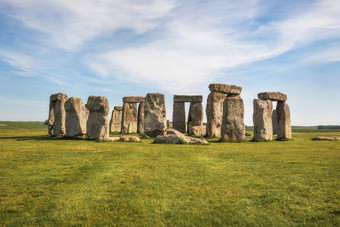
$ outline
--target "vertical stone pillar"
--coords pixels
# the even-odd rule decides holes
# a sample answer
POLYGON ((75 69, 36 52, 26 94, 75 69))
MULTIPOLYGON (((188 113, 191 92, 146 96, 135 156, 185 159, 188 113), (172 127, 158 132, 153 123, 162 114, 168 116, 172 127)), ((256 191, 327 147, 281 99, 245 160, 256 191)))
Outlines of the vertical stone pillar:
POLYGON ((159 135, 165 135, 166 131, 166 110, 164 94, 158 93, 148 93, 146 96, 145 100, 144 119, 144 131, 145 135, 152 137, 155 137, 159 135))
POLYGON ((185 103, 183 102, 174 102, 173 105, 173 128, 177 130, 182 133, 185 133, 186 131, 186 118, 185 107, 185 103))
POLYGON ((117 133, 121 132, 122 116, 122 107, 120 106, 115 106, 112 112, 112 114, 110 122, 110 130, 111 134, 113 132, 117 133))
POLYGON ((65 102, 66 120, 66 136, 69 137, 81 137, 85 135, 86 133, 86 128, 88 117, 89 114, 87 109, 85 107, 82 100, 80 98, 76 97, 72 97, 65 102))
POLYGON ((67 94, 62 93, 58 93, 50 96, 49 112, 48 129, 48 133, 51 135, 56 136, 65 135, 66 133, 66 129, 65 124, 66 114, 64 105, 68 98, 67 94))
POLYGON ((254 99, 253 103, 254 111, 253 115, 254 131, 254 140, 272 140, 272 136, 273 131, 272 126, 272 101, 268 100, 266 100, 254 99))
POLYGON ((195 103, 191 102, 190 104, 188 120, 188 133, 189 135, 193 135, 194 134, 193 129, 193 127, 198 126, 202 126, 203 122, 203 106, 201 102, 199 103, 195 103))
POLYGON ((137 122, 138 118, 137 111, 137 103, 129 103, 125 102, 123 105, 122 115, 122 119, 121 132, 124 133, 137 133, 137 122))
POLYGON ((145 103, 143 102, 141 102, 138 107, 138 111, 137 128, 137 133, 142 134, 144 134, 144 115, 145 103))
POLYGON ((243 99, 239 96, 241 95, 228 95, 224 102, 223 122, 222 125, 221 138, 225 140, 229 140, 240 141, 245 139, 245 135, 244 114, 244 108, 243 99))
POLYGON ((275 108, 272 113, 272 123, 273 131, 273 135, 277 135, 278 127, 278 125, 277 112, 275 108))
POLYGON ((286 139, 290 139, 292 138, 291 125, 290 110, 288 104, 284 101, 278 101, 276 110, 277 112, 278 127, 277 134, 277 139, 280 140, 286 139))
POLYGON ((223 116, 223 109, 224 101, 226 97, 224 93, 216 92, 212 92, 208 95, 206 109, 207 124, 206 129, 208 138, 209 137, 221 137, 221 131, 223 116))
POLYGON ((109 136, 109 120, 107 116, 109 112, 109 104, 107 98, 102 96, 89 96, 86 106, 86 107, 89 111, 89 117, 87 123, 87 134, 89 139, 95 139, 99 141, 103 141, 107 139, 109 136))

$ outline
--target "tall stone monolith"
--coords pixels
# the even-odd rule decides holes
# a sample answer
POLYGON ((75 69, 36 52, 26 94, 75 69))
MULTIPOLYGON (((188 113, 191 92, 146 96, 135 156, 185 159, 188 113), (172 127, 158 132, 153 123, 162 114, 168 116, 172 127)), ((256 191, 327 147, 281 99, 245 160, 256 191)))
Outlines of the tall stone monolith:
POLYGON ((142 134, 143 136, 144 132, 144 116, 145 102, 141 102, 140 104, 139 102, 138 110, 137 127, 137 133, 142 134))
POLYGON ((89 117, 87 123, 87 134, 89 139, 95 139, 99 141, 103 141, 107 139, 109 136, 109 120, 107 116, 109 112, 109 104, 107 98, 102 96, 89 96, 87 103, 85 106, 89 111, 89 117))
POLYGON ((189 135, 193 135, 194 134, 193 129, 193 127, 198 126, 202 126, 203 122, 203 106, 201 102, 192 102, 190 105, 189 109, 188 122, 188 133, 189 135))
POLYGON ((110 132, 113 133, 117 133, 121 132, 121 127, 122 111, 122 107, 120 106, 115 106, 112 112, 110 123, 110 132))
POLYGON ((48 131, 49 134, 55 136, 65 135, 66 133, 65 121, 66 119, 66 114, 64 105, 67 100, 68 96, 64 93, 58 93, 50 96, 49 110, 48 131))
POLYGON ((277 112, 275 108, 272 113, 272 123, 273 131, 273 135, 277 135, 278 127, 278 125, 277 112))
POLYGON ((71 97, 65 102, 66 120, 66 136, 69 137, 81 137, 85 135, 86 133, 86 128, 89 112, 85 107, 82 100, 80 98, 76 97, 71 97))
POLYGON ((244 108, 243 99, 239 96, 241 95, 228 95, 224 102, 223 122, 222 123, 221 138, 225 140, 227 140, 240 141, 245 139, 245 135, 244 114, 244 108))
POLYGON ((223 107, 226 96, 224 93, 216 92, 211 92, 208 96, 207 100, 206 109, 207 124, 206 129, 207 133, 206 131, 208 137, 221 137, 221 132, 223 116, 223 107))
POLYGON ((182 133, 185 133, 186 131, 186 118, 185 107, 185 103, 183 102, 174 102, 173 107, 173 128, 177 130, 182 133))
POLYGON ((278 140, 291 139, 292 137, 291 125, 290 110, 288 104, 284 101, 278 101, 276 111, 277 109, 277 119, 278 123, 277 134, 277 138, 278 140))
POLYGON ((254 99, 253 103, 254 111, 253 115, 254 131, 254 140, 260 141, 261 140, 272 140, 273 133, 272 124, 272 101, 268 100, 266 100, 254 99))
POLYGON ((166 123, 166 112, 165 99, 164 94, 158 93, 148 93, 146 96, 145 100, 144 119, 144 131, 145 135, 152 137, 155 137, 159 135, 165 135, 167 126, 166 123))
POLYGON ((138 120, 137 103, 133 103, 125 102, 123 105, 122 115, 121 132, 124 133, 137 133, 137 124, 138 120))

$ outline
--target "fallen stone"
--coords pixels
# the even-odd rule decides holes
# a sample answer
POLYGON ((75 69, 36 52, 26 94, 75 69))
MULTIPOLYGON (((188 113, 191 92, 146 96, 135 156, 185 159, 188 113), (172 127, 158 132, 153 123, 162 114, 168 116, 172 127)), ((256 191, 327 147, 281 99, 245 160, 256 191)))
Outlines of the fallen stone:
POLYGON ((262 100, 281 101, 286 101, 287 99, 287 95, 280 92, 263 92, 258 94, 258 98, 262 100))
POLYGON ((113 132, 117 133, 121 132, 122 116, 122 107, 120 106, 115 106, 112 112, 110 123, 110 130, 111 134, 113 132))
POLYGON ((217 92, 226 94, 231 95, 240 95, 241 91, 242 91, 242 87, 234 85, 222 84, 216 84, 214 83, 209 85, 209 88, 211 92, 217 92))
POLYGON ((272 140, 273 133, 272 124, 272 101, 268 100, 266 100, 254 99, 253 103, 254 111, 253 115, 254 131, 254 140, 258 141, 263 140, 272 140))
POLYGON ((108 139, 107 137, 105 141, 119 141, 120 139, 120 137, 108 137, 108 139))
POLYGON ((176 144, 208 144, 208 142, 206 140, 197 138, 190 137, 185 135, 181 133, 176 130, 172 129, 168 129, 166 135, 160 135, 156 137, 155 138, 154 143, 176 144))
POLYGON ((314 140, 330 140, 331 141, 336 140, 340 140, 340 137, 334 136, 328 137, 322 136, 318 136, 311 139, 314 140))
POLYGON ((138 137, 134 136, 124 136, 120 137, 119 141, 124 142, 140 142, 140 139, 138 137))
POLYGON ((195 126, 202 126, 203 122, 203 107, 202 103, 191 103, 190 105, 188 119, 188 133, 189 135, 193 135, 194 133, 192 128, 195 126))
POLYGON ((158 93, 148 93, 146 96, 145 102, 144 117, 144 132, 147 136, 154 137, 158 136, 159 135, 165 135, 166 129, 167 129, 166 120, 166 110, 164 94, 158 93))
POLYGON ((208 137, 221 137, 221 131, 223 116, 223 109, 224 101, 226 98, 225 94, 217 92, 211 92, 208 96, 207 100, 206 109, 207 124, 206 129, 206 133, 208 137))
POLYGON ((277 129, 277 139, 279 140, 290 139, 292 138, 291 121, 290 115, 290 111, 289 107, 287 103, 282 101, 278 101, 276 109, 278 126, 277 129))
POLYGON ((201 125, 203 126, 194 126, 192 127, 192 131, 193 135, 198 136, 205 136, 206 134, 206 125, 201 125))
POLYGON ((65 135, 66 133, 65 120, 66 122, 66 114, 64 105, 68 98, 67 94, 62 93, 58 93, 56 94, 52 94, 50 97, 49 110, 48 131, 49 134, 54 136, 58 136, 65 135))
POLYGON ((85 107, 82 100, 80 98, 76 97, 72 97, 65 102, 66 120, 66 136, 69 137, 83 137, 86 133, 86 126, 88 118, 89 112, 85 107))
POLYGON ((203 96, 201 95, 174 95, 174 102, 178 102, 182 103, 183 102, 200 103, 203 101, 203 96))
POLYGON ((121 132, 124 133, 137 133, 138 114, 137 108, 137 104, 135 103, 131 103, 125 102, 123 105, 122 117, 121 126, 121 132))
POLYGON ((128 97, 123 97, 123 103, 127 102, 130 103, 140 103, 145 102, 145 97, 139 96, 126 96, 128 97))
POLYGON ((185 104, 184 102, 174 102, 173 105, 173 128, 183 133, 187 132, 186 131, 186 125, 187 127, 186 121, 185 104))

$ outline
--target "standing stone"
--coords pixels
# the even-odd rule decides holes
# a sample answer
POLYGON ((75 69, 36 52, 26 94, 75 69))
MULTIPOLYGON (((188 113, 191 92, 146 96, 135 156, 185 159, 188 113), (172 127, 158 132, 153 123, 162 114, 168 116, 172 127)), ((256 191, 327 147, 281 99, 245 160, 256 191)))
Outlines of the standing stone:
POLYGON ((159 135, 165 135, 166 131, 166 110, 164 94, 158 93, 148 93, 145 99, 144 121, 144 132, 147 136, 154 137, 158 136, 159 135))
POLYGON ((87 123, 87 134, 89 139, 95 139, 99 141, 104 141, 105 139, 106 141, 109 136, 109 120, 107 116, 109 112, 109 104, 107 98, 102 96, 89 96, 86 106, 90 113, 89 116, 87 123))
POLYGON ((253 115, 254 131, 254 140, 272 140, 273 133, 272 124, 272 101, 268 100, 266 100, 254 99, 253 103, 254 111, 253 115))
POLYGON ((137 104, 135 103, 131 103, 125 102, 123 105, 122 121, 121 126, 121 133, 137 133, 137 122, 138 118, 137 111, 137 104))
POLYGON ((76 97, 72 97, 65 102, 66 120, 66 136, 69 137, 81 137, 85 135, 86 133, 86 126, 89 114, 88 111, 85 107, 82 100, 80 98, 76 97))
POLYGON ((48 133, 51 135, 56 136, 65 135, 66 133, 65 121, 66 115, 64 105, 68 98, 67 94, 62 93, 58 93, 50 96, 49 112, 48 129, 48 133))
POLYGON ((228 95, 224 102, 224 108, 223 121, 221 134, 221 138, 225 140, 235 140, 240 141, 245 139, 245 135, 244 114, 244 108, 243 99, 238 95, 228 95))
POLYGON ((177 130, 182 133, 185 133, 186 131, 186 118, 185 107, 185 103, 183 102, 174 102, 173 107, 173 128, 177 130))
POLYGON ((207 136, 210 137, 221 137, 221 131, 223 116, 223 109, 224 101, 226 97, 225 94, 217 92, 211 92, 208 97, 207 100, 206 110, 207 124, 206 129, 207 127, 207 136))
POLYGON ((111 134, 113 132, 117 133, 121 132, 121 127, 122 111, 122 107, 120 106, 115 106, 112 112, 112 114, 110 122, 110 130, 111 134))
POLYGON ((277 135, 278 125, 277 112, 275 108, 272 113, 272 123, 273 131, 273 135, 277 135))
POLYGON ((188 131, 189 135, 193 135, 194 134, 193 129, 194 126, 202 126, 203 122, 203 106, 201 102, 196 102, 198 103, 192 103, 190 104, 188 120, 188 131))
POLYGON ((137 133, 142 134, 144 134, 144 116, 145 102, 141 102, 138 107, 138 111, 137 128, 137 133))
POLYGON ((290 139, 292 138, 291 125, 290 110, 288 104, 284 101, 278 101, 277 106, 277 116, 278 124, 277 139, 280 140, 286 139, 290 139))

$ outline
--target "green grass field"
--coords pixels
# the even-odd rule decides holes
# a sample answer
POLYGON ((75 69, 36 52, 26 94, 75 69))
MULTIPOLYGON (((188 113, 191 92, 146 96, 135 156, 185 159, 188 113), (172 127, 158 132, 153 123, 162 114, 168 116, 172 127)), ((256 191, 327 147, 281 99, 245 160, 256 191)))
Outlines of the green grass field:
POLYGON ((340 226, 340 141, 312 141, 311 138, 318 135, 329 136, 340 136, 340 130, 334 130, 298 129, 294 132, 292 141, 221 143, 212 140, 210 144, 205 146, 184 144, 178 145, 152 144, 153 139, 143 139, 141 143, 100 142, 47 137, 47 127, 41 123, 9 122, 0 122, 0 225, 6 226, 71 225, 161 226, 227 226, 231 225, 252 226, 285 226, 289 225, 322 226, 340 226))

